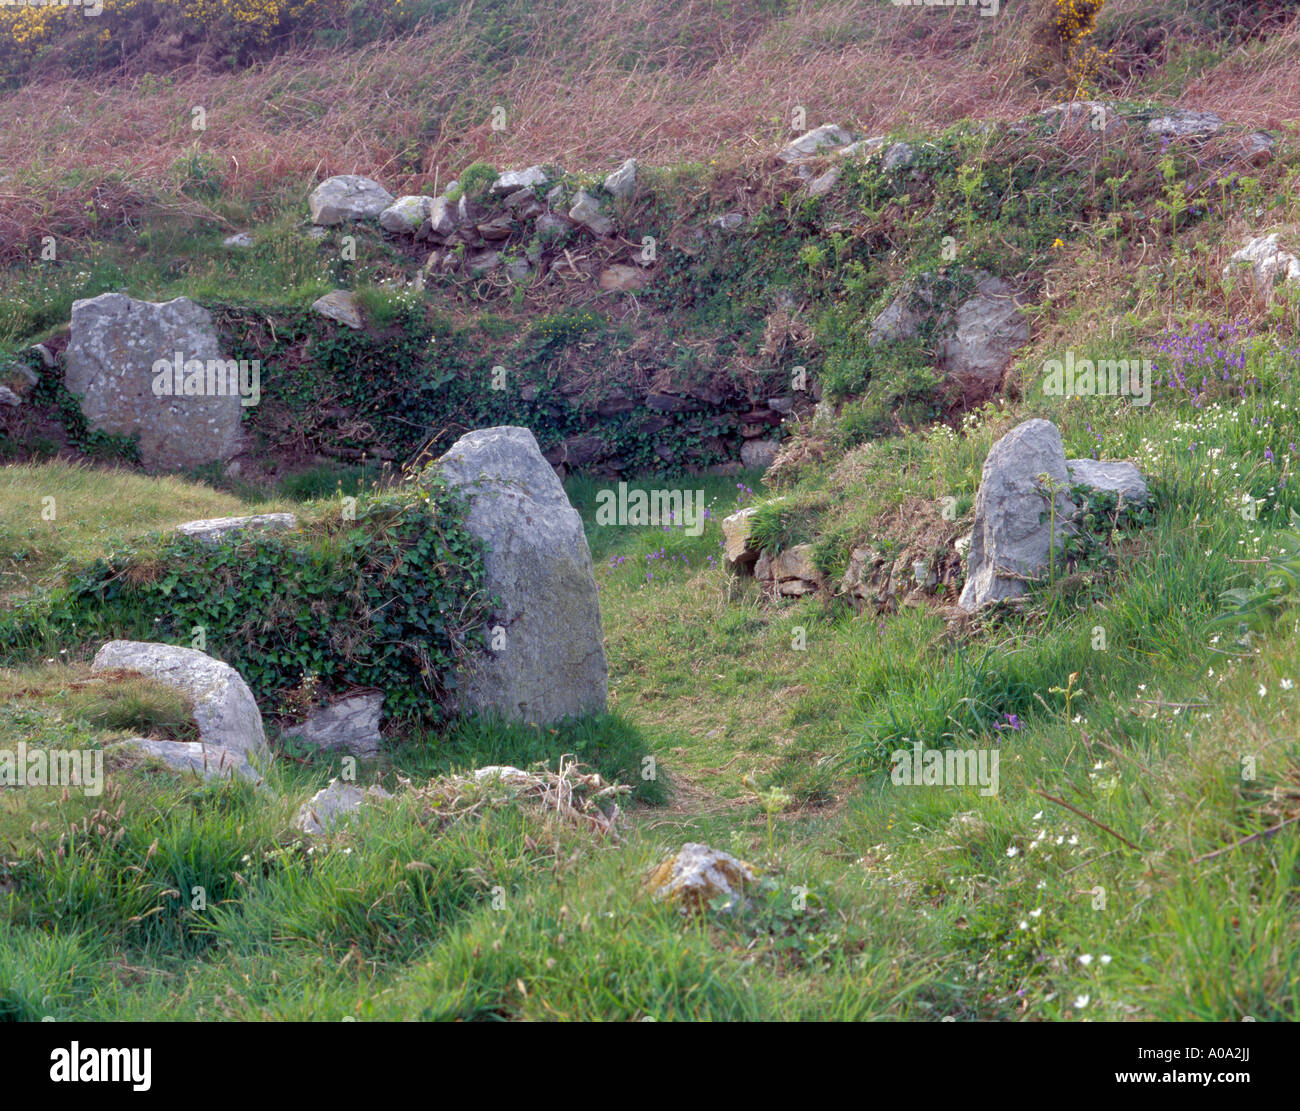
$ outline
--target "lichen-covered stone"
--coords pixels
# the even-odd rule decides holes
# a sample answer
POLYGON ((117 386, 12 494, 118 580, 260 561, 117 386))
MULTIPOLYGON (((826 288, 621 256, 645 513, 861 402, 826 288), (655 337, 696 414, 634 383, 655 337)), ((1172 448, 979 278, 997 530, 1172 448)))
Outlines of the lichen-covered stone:
POLYGON ((551 465, 544 459, 530 430, 503 425, 463 435, 435 464, 449 485, 469 498, 467 529, 485 543, 485 591, 500 598, 500 607, 487 621, 489 642, 497 644, 470 660, 460 686, 462 709, 496 713, 510 720, 545 723, 569 716, 606 710, 607 669, 593 566, 581 519, 570 503, 551 465))

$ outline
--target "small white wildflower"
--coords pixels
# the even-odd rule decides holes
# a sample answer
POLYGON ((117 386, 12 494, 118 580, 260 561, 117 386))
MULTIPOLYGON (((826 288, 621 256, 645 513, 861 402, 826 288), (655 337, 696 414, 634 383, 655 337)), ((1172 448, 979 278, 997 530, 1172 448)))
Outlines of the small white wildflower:
POLYGON ((1089 966, 1093 960, 1093 956, 1090 954, 1081 954, 1078 959, 1079 963, 1085 966, 1089 966))
POLYGON ((1074 1002, 1074 1008, 1081 1009, 1087 1006, 1090 1000, 1090 995, 1079 995, 1074 1002))

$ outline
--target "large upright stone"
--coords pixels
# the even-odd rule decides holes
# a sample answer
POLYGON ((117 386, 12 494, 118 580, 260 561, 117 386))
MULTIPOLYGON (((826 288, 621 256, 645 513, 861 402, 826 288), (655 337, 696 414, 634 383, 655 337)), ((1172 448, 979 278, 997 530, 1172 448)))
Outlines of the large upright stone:
POLYGON ((975 507, 975 520, 968 561, 967 579, 957 604, 968 612, 1000 599, 1019 597, 1027 591, 1025 578, 1035 578, 1048 568, 1053 543, 1058 546, 1071 529, 1069 522, 1076 508, 1063 491, 1056 494, 1056 534, 1053 538, 1049 509, 1049 495, 1038 476, 1047 474, 1054 488, 1068 487, 1069 475, 1061 436, 1056 426, 1047 420, 1033 419, 1019 425, 994 444, 985 461, 975 507))
POLYGON ((488 619, 488 641, 496 628, 499 647, 473 659, 461 677, 462 709, 496 713, 507 719, 541 723, 606 709, 607 669, 593 566, 581 521, 528 428, 504 426, 474 431, 462 437, 435 463, 450 486, 469 498, 468 529, 487 544, 485 591, 500 598, 500 609, 488 619))
POLYGON ((169 469, 225 461, 239 452, 242 442, 241 364, 222 355, 209 312, 184 297, 161 303, 137 301, 118 292, 73 302, 65 379, 69 391, 79 397, 82 411, 91 429, 110 434, 138 437, 139 458, 148 469, 169 469), (179 365, 181 382, 174 370, 179 365))
POLYGON ((236 670, 198 650, 160 643, 114 640, 103 645, 92 661, 92 673, 114 668, 135 671, 177 689, 188 698, 203 743, 246 755, 261 754, 267 747, 260 712, 249 688, 236 670))

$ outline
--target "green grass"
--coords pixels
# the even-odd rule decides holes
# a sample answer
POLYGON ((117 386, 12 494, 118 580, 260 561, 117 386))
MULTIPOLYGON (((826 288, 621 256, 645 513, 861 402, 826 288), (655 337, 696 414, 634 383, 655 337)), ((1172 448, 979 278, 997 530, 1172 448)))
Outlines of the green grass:
MULTIPOLYGON (((110 764, 111 787, 100 800, 43 788, 0 792, 0 1017, 207 1018, 1214 1020, 1297 1018, 1297 786, 1300 782, 1298 615, 1265 562, 1289 545, 1300 412, 1293 330, 1283 309, 1258 314, 1244 395, 1211 382, 1204 400, 1162 389, 1148 408, 1109 398, 1060 399, 1041 393, 1043 359, 1153 352, 1162 329, 1233 318, 1247 306, 1218 276, 1211 249, 1253 205, 1283 226, 1297 215, 1280 177, 1295 155, 1284 151, 1266 179, 1169 235, 1150 158, 1124 186, 1105 182, 1125 165, 1112 149, 1062 174, 1011 146, 972 176, 978 138, 957 129, 924 154, 925 184, 890 181, 865 166, 846 171, 841 199, 762 213, 755 241, 666 261, 658 295, 687 335, 712 336, 720 359, 754 354, 773 287, 792 288, 812 304, 827 367, 856 402, 831 429, 804 430, 811 460, 770 490, 754 475, 724 478, 671 474, 631 488, 698 492, 709 513, 699 536, 676 521, 638 527, 599 521, 605 479, 568 480, 592 550, 610 668, 609 714, 544 729, 476 719, 395 734, 358 777, 390 788, 488 764, 556 764, 568 754, 634 789, 622 841, 606 840, 520 802, 445 824, 409 796, 369 810, 347 832, 311 845, 289 830, 296 809, 344 765, 279 743, 265 792, 110 764), (722 565, 720 519, 743 505, 761 505, 755 529, 770 549, 806 542, 832 584, 861 544, 894 549, 968 527, 983 461, 996 438, 1032 415, 1057 423, 1069 454, 1136 461, 1151 479, 1156 511, 1143 527, 1100 533, 1088 559, 1035 585, 1026 603, 958 624, 936 607, 860 613, 827 595, 777 600, 722 565), (955 210, 966 216, 961 263, 1058 277, 1000 402, 905 434, 887 418, 910 394, 915 351, 877 360, 861 346, 863 322, 893 296, 905 274, 932 269, 955 210), (646 870, 687 841, 705 841, 755 862, 764 882, 743 914, 685 919, 643 891, 646 870), (914 745, 997 751, 1000 790, 895 785, 892 754, 914 745), (1237 589, 1280 597, 1249 637, 1222 617, 1237 589), (852 215, 868 232, 853 238, 828 226, 852 215)), ((189 518, 266 511, 358 491, 375 470, 317 465, 270 486, 160 479, 57 462, 0 469, 0 589, 12 598, 58 582, 65 566, 189 518)), ((192 228, 150 229, 136 260, 121 242, 54 297, 128 273, 136 293, 234 296, 244 266, 258 294, 286 306, 345 276, 378 287, 390 255, 361 273, 326 273, 293 233, 287 208, 258 232, 250 263, 217 251, 192 228)), ((189 723, 157 689, 130 679, 88 687, 80 666, 38 660, 0 676, 0 745, 95 748, 134 730, 184 736, 189 723)), ((546 317, 528 339, 540 366, 589 333, 578 307, 546 317)), ((0 314, 0 340, 15 342, 59 321, 30 286, 0 314)), ((472 326, 490 341, 511 337, 510 317, 493 309, 472 326)), ((657 198, 632 239, 674 216, 657 198)))

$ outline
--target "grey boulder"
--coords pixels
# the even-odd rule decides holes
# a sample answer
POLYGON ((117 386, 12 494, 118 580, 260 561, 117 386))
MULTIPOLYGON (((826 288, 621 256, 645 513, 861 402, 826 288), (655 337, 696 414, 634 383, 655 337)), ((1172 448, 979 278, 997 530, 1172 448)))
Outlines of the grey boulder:
POLYGON ((382 211, 379 216, 380 227, 393 234, 412 234, 417 231, 429 216, 432 198, 416 195, 402 195, 382 211))
POLYGON ((310 194, 308 202, 312 223, 319 225, 336 225, 348 222, 377 218, 394 203, 394 197, 374 180, 358 175, 338 175, 325 180, 310 194))
POLYGON ((524 170, 504 172, 497 177, 490 188, 491 195, 500 197, 509 195, 526 188, 539 188, 547 184, 548 178, 543 166, 535 165, 524 170))
POLYGON ((613 223, 601 210, 599 202, 584 190, 579 190, 575 196, 573 204, 568 214, 570 220, 585 227, 595 235, 602 237, 610 235, 613 230, 613 223))
POLYGON ((868 342, 875 343, 913 339, 929 316, 936 316, 939 363, 948 374, 989 387, 995 386, 1014 350, 1029 340, 1029 328, 1022 311, 1020 298, 1007 282, 981 271, 974 275, 976 282, 973 292, 955 305, 939 305, 938 274, 925 275, 906 285, 899 294, 871 323, 868 342))
POLYGON ((1222 118, 1211 112, 1202 112, 1186 109, 1178 109, 1148 121, 1147 130, 1151 135, 1165 139, 1205 139, 1219 132, 1223 125, 1222 118))
POLYGON ((311 306, 315 312, 355 330, 361 330, 364 325, 360 305, 353 293, 345 290, 336 290, 319 297, 311 306))
POLYGON ((1266 300, 1272 300, 1277 285, 1300 282, 1300 259, 1279 245, 1279 233, 1273 233, 1267 236, 1253 237, 1239 250, 1232 255, 1222 271, 1224 279, 1230 279, 1239 268, 1248 270, 1255 292, 1266 300))
POLYGON ((605 190, 618 199, 626 200, 631 198, 635 193, 637 164, 635 159, 629 158, 620 167, 606 176, 603 183, 605 190))
POLYGON ((852 141, 852 136, 842 128, 835 124, 828 124, 808 131, 787 145, 777 156, 783 161, 789 163, 813 156, 829 148, 844 147, 852 141))
POLYGON ((316 793, 300 810, 294 822, 294 827, 306 833, 314 835, 325 834, 351 819, 367 801, 391 799, 391 794, 375 784, 365 789, 332 779, 327 787, 316 793))

